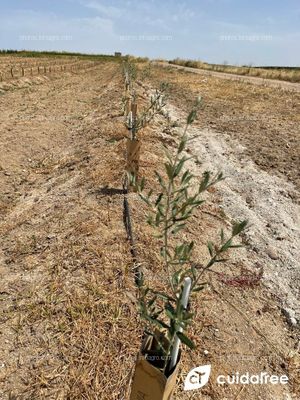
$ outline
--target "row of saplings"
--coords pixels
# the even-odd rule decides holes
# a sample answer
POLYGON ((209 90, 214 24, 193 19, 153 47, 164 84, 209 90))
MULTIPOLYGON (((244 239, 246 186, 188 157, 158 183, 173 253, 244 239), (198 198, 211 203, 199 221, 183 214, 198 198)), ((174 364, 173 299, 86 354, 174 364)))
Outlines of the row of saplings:
POLYGON ((129 133, 127 141, 127 178, 128 186, 137 191, 141 199, 147 204, 149 211, 147 221, 155 231, 155 236, 160 242, 160 254, 166 278, 165 291, 159 291, 149 285, 141 272, 138 281, 138 300, 140 315, 144 323, 144 339, 138 357, 132 382, 130 400, 162 400, 171 399, 177 378, 181 351, 180 347, 181 343, 194 350, 195 345, 187 335, 187 329, 193 322, 193 315, 190 311, 189 299, 192 294, 203 290, 206 286, 202 282, 203 274, 211 269, 214 264, 225 261, 229 249, 240 247, 240 244, 234 244, 234 238, 245 229, 247 222, 243 221, 233 225, 231 234, 228 238, 221 230, 219 243, 208 242, 209 259, 205 265, 193 262, 192 257, 194 242, 181 242, 179 233, 184 230, 189 219, 195 210, 204 202, 201 197, 204 191, 224 179, 222 173, 213 176, 209 171, 204 173, 201 182, 195 182, 194 176, 186 166, 188 158, 185 154, 186 146, 189 141, 188 130, 196 118, 202 98, 198 98, 186 121, 177 149, 173 151, 164 147, 166 160, 164 177, 155 171, 159 187, 159 193, 153 193, 153 190, 145 191, 145 180, 138 177, 141 138, 140 131, 165 107, 165 87, 163 86, 152 96, 149 106, 144 108, 142 112, 137 112, 137 98, 134 88, 136 69, 132 63, 124 62, 123 69, 125 84, 124 107, 125 123, 129 133))

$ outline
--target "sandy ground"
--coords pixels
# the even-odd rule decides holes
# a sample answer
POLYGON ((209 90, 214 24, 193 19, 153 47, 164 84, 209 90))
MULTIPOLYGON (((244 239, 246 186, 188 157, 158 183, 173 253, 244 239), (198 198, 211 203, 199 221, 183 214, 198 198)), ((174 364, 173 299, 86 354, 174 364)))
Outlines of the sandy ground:
POLYGON ((195 68, 179 66, 180 65, 171 64, 163 62, 154 62, 154 64, 159 65, 165 67, 171 66, 173 68, 184 71, 202 75, 212 76, 223 79, 228 79, 240 81, 257 85, 265 85, 271 87, 278 88, 300 92, 300 84, 298 83, 286 82, 281 80, 260 78, 261 77, 245 76, 236 74, 220 72, 206 70, 202 69, 202 70, 195 68))
MULTIPOLYGON (((245 155, 245 148, 236 140, 231 139, 228 135, 221 134, 208 129, 204 130, 193 127, 190 131, 190 135, 198 138, 191 141, 190 152, 196 158, 202 169, 216 173, 222 170, 226 178, 225 183, 221 183, 218 188, 222 201, 222 208, 227 216, 233 221, 238 215, 240 219, 246 219, 250 222, 250 226, 245 234, 245 239, 252 253, 248 261, 248 266, 253 263, 258 267, 264 268, 266 284, 271 288, 274 293, 278 293, 283 309, 292 309, 291 313, 299 322, 300 318, 300 306, 299 302, 300 290, 300 273, 299 269, 300 251, 300 206, 294 203, 288 192, 295 190, 293 185, 280 178, 272 176, 265 172, 258 169, 251 159, 245 155)), ((169 104, 168 109, 169 114, 176 120, 184 120, 184 115, 175 107, 169 104)))
MULTIPOLYGON (((0 294, 0 399, 127 399, 136 355, 140 345, 142 329, 135 306, 136 290, 133 283, 132 262, 123 222, 123 208, 122 182, 125 160, 125 132, 121 113, 123 85, 119 65, 111 63, 105 63, 86 72, 67 73, 62 77, 41 77, 5 87, 0 97, 1 127, 0 180, 2 189, 0 201, 1 225, 0 273, 2 284, 0 294)), ((208 108, 190 133, 201 135, 190 147, 189 153, 198 158, 190 164, 198 178, 207 169, 223 169, 229 178, 208 194, 206 205, 196 213, 188 227, 185 238, 196 242, 195 258, 202 261, 207 258, 206 241, 216 236, 222 226, 228 233, 232 219, 248 217, 251 225, 243 240, 247 247, 234 253, 231 261, 208 277, 210 289, 193 300, 195 323, 189 333, 198 346, 196 352, 184 351, 175 399, 203 398, 208 400, 235 399, 279 400, 299 398, 299 328, 288 322, 282 308, 291 307, 298 318, 299 306, 299 275, 294 265, 299 261, 296 178, 295 163, 280 153, 279 134, 274 136, 274 145, 280 166, 270 167, 267 150, 255 158, 255 150, 248 145, 245 125, 234 125, 226 134, 224 122, 213 116, 220 111, 229 120, 234 105, 238 111, 241 106, 237 89, 219 85, 219 81, 196 82, 194 75, 157 70, 145 84, 139 85, 138 92, 144 104, 158 80, 169 80, 173 85, 169 92, 168 108, 173 124, 160 114, 143 134, 141 173, 146 176, 148 186, 157 189, 153 176, 155 169, 162 170, 162 142, 171 148, 176 144, 183 118, 191 100, 186 91, 191 86, 202 91, 208 108), (213 382, 218 374, 237 372, 258 373, 265 370, 279 375, 288 374, 290 381, 286 386, 218 386, 213 382), (182 392, 182 384, 186 373, 194 366, 212 363, 213 371, 210 383, 199 392, 190 394, 182 392), (224 282, 224 275, 229 278, 240 274, 242 266, 255 274, 263 268, 263 279, 252 287, 238 288, 224 282), (221 93, 215 100, 208 95, 207 88, 221 93), (228 104, 223 104, 222 90, 228 104), (211 127, 211 120, 220 125, 211 127)), ((145 209, 136 195, 129 196, 139 258, 155 284, 161 285, 162 276, 157 255, 158 247, 145 220, 145 209)), ((272 89, 254 93, 250 86, 239 84, 254 116, 264 118, 277 95, 272 89)), ((281 132, 294 139, 296 118, 281 122, 281 132)), ((287 95, 280 107, 298 107, 298 98, 287 95)), ((254 127, 258 136, 264 132, 257 123, 254 127)), ((294 156, 292 145, 288 150, 294 156)))

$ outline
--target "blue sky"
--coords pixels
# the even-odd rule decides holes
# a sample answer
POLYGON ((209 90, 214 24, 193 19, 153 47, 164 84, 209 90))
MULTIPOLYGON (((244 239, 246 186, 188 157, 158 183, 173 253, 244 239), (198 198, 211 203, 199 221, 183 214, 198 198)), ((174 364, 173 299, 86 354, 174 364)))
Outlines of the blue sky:
POLYGON ((233 64, 276 65, 300 65, 300 0, 191 0, 185 1, 165 0, 132 0, 128 1, 110 0, 0 0, 1 11, 0 18, 0 48, 47 50, 63 50, 93 53, 112 53, 117 50, 127 54, 169 59, 178 57, 196 59, 217 63, 227 62, 233 64))

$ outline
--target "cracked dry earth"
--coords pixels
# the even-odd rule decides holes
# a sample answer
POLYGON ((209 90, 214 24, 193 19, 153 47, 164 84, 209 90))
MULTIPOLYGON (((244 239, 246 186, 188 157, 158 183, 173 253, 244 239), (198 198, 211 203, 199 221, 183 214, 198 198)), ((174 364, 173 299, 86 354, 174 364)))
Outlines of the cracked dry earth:
MULTIPOLYGON (((0 185, 1 240, 0 253, 0 399, 127 399, 130 380, 142 334, 134 301, 136 295, 131 269, 131 257, 122 219, 122 177, 124 166, 125 134, 120 113, 123 86, 119 65, 105 61, 89 71, 42 79, 4 92, 0 97, 0 185)), ((195 323, 189 335, 197 344, 196 352, 184 351, 175 399, 235 400, 295 400, 299 398, 299 208, 297 204, 296 172, 291 170, 286 180, 283 173, 294 164, 289 160, 286 165, 273 136, 281 171, 269 169, 267 146, 259 157, 254 157, 242 127, 219 130, 220 126, 211 128, 211 121, 218 124, 220 112, 226 121, 231 118, 230 109, 226 112, 220 98, 214 101, 207 93, 207 108, 188 134, 199 136, 191 142, 188 151, 194 157, 189 164, 197 178, 206 170, 222 170, 229 177, 208 195, 204 209, 198 211, 188 227, 184 238, 195 241, 195 256, 200 259, 207 257, 205 241, 215 238, 221 226, 228 232, 233 219, 248 218, 251 226, 242 238, 247 247, 236 252, 230 262, 207 278, 211 288, 194 300, 195 323), (220 386, 215 383, 217 374, 229 374, 236 371, 255 373, 265 371, 279 375, 288 374, 290 381, 288 385, 254 385, 220 386), (182 390, 184 378, 191 367, 212 364, 212 374, 209 384, 199 392, 190 394, 182 390), (220 271, 235 277, 242 267, 254 274, 263 269, 262 281, 250 288, 240 288, 224 284, 220 271)), ((154 78, 140 85, 138 92, 146 102, 157 79, 169 80, 172 84, 167 107, 172 123, 160 114, 144 133, 141 172, 156 191, 153 173, 155 169, 161 171, 163 155, 161 142, 171 147, 176 145, 190 100, 180 81, 186 79, 206 96, 206 89, 221 91, 222 85, 212 77, 198 86, 193 76, 156 69, 154 78)), ((139 257, 159 284, 160 272, 152 234, 145 222, 145 210, 134 193, 129 195, 139 257)), ((269 102, 273 92, 258 92, 250 106, 255 122, 255 139, 261 135, 258 122, 269 110, 257 110, 256 101, 269 102)), ((224 83, 227 101, 238 109, 239 103, 234 87, 229 89, 224 83)), ((253 87, 239 83, 238 90, 253 95, 253 87)), ((298 97, 292 95, 293 108, 297 108, 298 97)))

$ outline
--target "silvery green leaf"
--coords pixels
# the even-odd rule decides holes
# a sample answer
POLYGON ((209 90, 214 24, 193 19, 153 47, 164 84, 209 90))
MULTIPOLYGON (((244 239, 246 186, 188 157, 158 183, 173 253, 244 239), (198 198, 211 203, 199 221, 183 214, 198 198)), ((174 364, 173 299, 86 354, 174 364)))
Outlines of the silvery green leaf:
POLYGON ((196 346, 195 345, 192 340, 187 337, 186 335, 181 332, 176 332, 176 333, 178 337, 181 341, 183 343, 189 347, 191 349, 195 349, 196 346))

